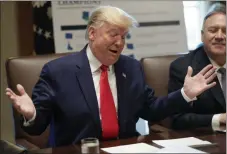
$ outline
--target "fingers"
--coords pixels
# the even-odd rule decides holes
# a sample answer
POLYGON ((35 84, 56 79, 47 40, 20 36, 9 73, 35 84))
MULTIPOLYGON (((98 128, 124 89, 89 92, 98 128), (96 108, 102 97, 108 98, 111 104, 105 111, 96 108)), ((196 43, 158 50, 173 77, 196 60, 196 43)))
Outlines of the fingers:
POLYGON ((213 66, 210 64, 208 65, 202 69, 199 73, 203 75, 205 75, 213 66))
POLYGON ((6 95, 11 99, 14 106, 18 104, 18 100, 17 102, 18 95, 15 94, 10 88, 6 88, 6 95))
POLYGON ((211 75, 215 73, 216 75, 215 71, 216 73, 216 68, 214 67, 212 67, 209 71, 204 74, 205 79, 209 78, 211 75))
MULTIPOLYGON (((17 90, 19 91, 20 95, 24 95, 26 93, 24 87, 22 85, 18 84, 17 85, 17 90)), ((16 97, 17 96, 10 88, 6 88, 6 93, 8 93, 8 95, 12 95, 16 97)))
POLYGON ((17 90, 19 91, 20 95, 24 95, 26 93, 24 87, 22 85, 18 84, 17 85, 17 90))
POLYGON ((14 102, 16 102, 16 98, 17 96, 10 88, 6 88, 6 95, 14 102))
POLYGON ((6 95, 14 102, 16 102, 16 96, 12 95, 12 93, 8 92, 6 92, 6 95))
POLYGON ((215 86, 216 84, 216 82, 211 82, 213 83, 208 84, 205 89, 206 90, 211 88, 215 86))
POLYGON ((193 67, 189 66, 187 71, 187 75, 185 76, 190 77, 191 77, 193 72, 192 68, 193 67))
POLYGON ((6 93, 8 93, 10 95, 16 96, 16 95, 10 88, 6 88, 6 93))
MULTIPOLYGON (((6 88, 6 94, 12 101, 12 103, 15 109, 20 113, 22 113, 22 106, 21 101, 22 103, 21 98, 22 97, 24 96, 19 96, 14 93, 10 88, 6 88)), ((20 94, 21 95, 27 94, 26 93, 24 89, 23 86, 22 86, 18 84, 17 87, 18 90, 20 94)))
POLYGON ((12 103, 15 109, 19 112, 20 112, 20 107, 21 109, 19 102, 17 98, 17 95, 9 88, 6 89, 6 94, 12 101, 12 103))
POLYGON ((209 83, 214 80, 214 79, 217 75, 217 73, 215 72, 205 80, 207 81, 205 82, 209 83))

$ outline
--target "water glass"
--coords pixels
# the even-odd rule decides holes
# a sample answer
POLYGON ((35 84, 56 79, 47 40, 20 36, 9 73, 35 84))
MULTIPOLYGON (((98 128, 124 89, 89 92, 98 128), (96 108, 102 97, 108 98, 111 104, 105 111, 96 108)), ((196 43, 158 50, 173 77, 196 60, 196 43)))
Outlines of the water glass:
POLYGON ((84 138, 86 139, 82 139, 81 142, 81 151, 83 154, 88 153, 97 153, 101 152, 99 150, 99 140, 96 138, 84 138))

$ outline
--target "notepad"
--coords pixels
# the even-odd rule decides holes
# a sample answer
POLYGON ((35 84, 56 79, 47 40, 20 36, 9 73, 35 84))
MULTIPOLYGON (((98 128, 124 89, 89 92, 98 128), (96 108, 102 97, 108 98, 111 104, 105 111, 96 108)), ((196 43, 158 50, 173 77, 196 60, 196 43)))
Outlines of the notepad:
POLYGON ((102 150, 109 153, 153 153, 158 151, 159 149, 159 148, 149 145, 145 143, 137 143, 135 144, 123 145, 114 147, 104 148, 100 149, 102 150))
POLYGON ((172 139, 164 140, 154 140, 153 142, 163 147, 174 147, 187 146, 185 147, 189 146, 198 145, 207 144, 211 144, 211 142, 202 140, 194 137, 189 137, 185 138, 172 139))

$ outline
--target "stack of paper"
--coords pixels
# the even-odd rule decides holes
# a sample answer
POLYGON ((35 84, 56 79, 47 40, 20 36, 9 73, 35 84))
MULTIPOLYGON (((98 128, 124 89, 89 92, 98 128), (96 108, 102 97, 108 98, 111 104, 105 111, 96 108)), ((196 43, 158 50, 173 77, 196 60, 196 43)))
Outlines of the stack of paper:
POLYGON ((153 146, 149 145, 145 143, 138 143, 136 144, 125 145, 113 147, 107 148, 102 148, 103 151, 110 153, 153 153, 159 150, 160 149, 153 146))
POLYGON ((179 147, 173 146, 175 147, 167 147, 160 149, 156 147, 149 145, 145 143, 138 143, 136 144, 125 145, 119 146, 106 148, 102 148, 102 150, 108 153, 205 153, 205 152, 191 148, 186 146, 179 147))
POLYGON ((174 139, 164 140, 154 140, 153 142, 163 147, 177 147, 175 146, 179 147, 186 146, 186 147, 190 146, 197 145, 211 144, 211 142, 201 140, 197 138, 193 137, 189 137, 185 138, 174 139))

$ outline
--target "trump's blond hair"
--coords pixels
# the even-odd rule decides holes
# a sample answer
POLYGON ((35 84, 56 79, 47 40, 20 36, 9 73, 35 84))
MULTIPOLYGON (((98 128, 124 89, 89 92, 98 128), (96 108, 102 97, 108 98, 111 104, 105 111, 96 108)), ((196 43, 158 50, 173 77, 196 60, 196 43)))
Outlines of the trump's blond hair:
POLYGON ((87 26, 85 38, 88 39, 88 30, 91 26, 95 28, 99 28, 100 27, 106 22, 111 24, 114 25, 125 28, 136 27, 138 26, 138 23, 135 18, 130 15, 121 9, 116 7, 110 6, 99 6, 98 8, 94 9, 89 18, 89 20, 87 26))

